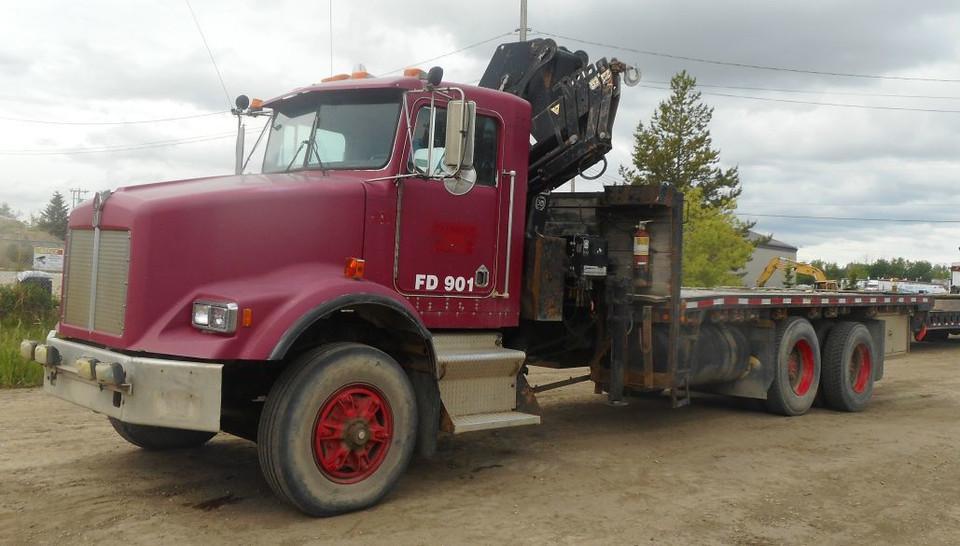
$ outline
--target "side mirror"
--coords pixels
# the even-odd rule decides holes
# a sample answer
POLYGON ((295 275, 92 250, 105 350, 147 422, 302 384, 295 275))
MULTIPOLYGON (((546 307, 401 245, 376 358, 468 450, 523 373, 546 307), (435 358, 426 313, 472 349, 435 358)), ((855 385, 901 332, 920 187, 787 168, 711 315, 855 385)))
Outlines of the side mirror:
POLYGON ((450 100, 447 107, 445 143, 444 166, 451 172, 471 169, 473 165, 475 124, 476 118, 476 105, 475 101, 450 100))

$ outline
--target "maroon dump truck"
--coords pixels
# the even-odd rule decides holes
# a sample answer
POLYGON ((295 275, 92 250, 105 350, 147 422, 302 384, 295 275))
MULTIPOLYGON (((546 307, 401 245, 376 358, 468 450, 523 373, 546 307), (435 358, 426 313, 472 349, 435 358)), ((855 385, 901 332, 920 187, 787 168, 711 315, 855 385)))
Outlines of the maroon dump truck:
POLYGON ((415 452, 430 457, 440 434, 540 424, 536 393, 580 381, 592 381, 614 406, 640 393, 659 393, 676 407, 689 403, 691 391, 763 399, 771 412, 792 417, 806 413, 817 396, 834 411, 864 410, 888 355, 908 351, 910 336, 921 327, 932 302, 925 296, 762 290, 708 290, 680 288, 684 197, 670 185, 607 187, 596 193, 561 193, 551 191, 600 162, 608 151, 622 83, 637 78, 624 64, 562 49, 549 39, 500 45, 478 86, 446 84, 439 69, 392 78, 341 78, 296 90, 261 104, 238 101, 238 114, 269 115, 262 173, 132 186, 99 194, 70 215, 61 321, 46 340, 23 341, 22 354, 43 366, 45 391, 107 416, 120 436, 140 447, 157 450, 200 446, 221 430, 257 442, 261 469, 275 494, 310 515, 329 515, 371 506, 391 490, 415 452), (589 374, 534 388, 525 380, 530 365, 560 368, 589 367, 589 374))

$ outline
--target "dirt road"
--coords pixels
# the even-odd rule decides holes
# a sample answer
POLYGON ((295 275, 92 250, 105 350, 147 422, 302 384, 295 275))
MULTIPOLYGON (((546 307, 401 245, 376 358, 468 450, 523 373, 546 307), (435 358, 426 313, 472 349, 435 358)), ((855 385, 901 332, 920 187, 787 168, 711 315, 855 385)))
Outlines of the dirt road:
MULTIPOLYGON (((909 357, 888 361, 886 379, 878 385, 872 406, 862 414, 842 414, 817 409, 800 419, 776 417, 760 412, 752 402, 716 399, 696 400, 691 408, 670 411, 662 400, 640 400, 623 409, 607 407, 587 383, 542 395, 544 426, 466 435, 444 442, 436 461, 415 463, 392 495, 372 510, 328 519, 309 519, 275 500, 260 475, 254 444, 222 434, 200 450, 162 454, 141 451, 120 440, 105 419, 33 390, 0 391, 0 543, 252 544, 353 543, 406 544, 517 543, 688 544, 952 544, 960 543, 960 340, 916 346, 909 357)), ((565 377, 565 373, 537 372, 533 384, 565 377)))

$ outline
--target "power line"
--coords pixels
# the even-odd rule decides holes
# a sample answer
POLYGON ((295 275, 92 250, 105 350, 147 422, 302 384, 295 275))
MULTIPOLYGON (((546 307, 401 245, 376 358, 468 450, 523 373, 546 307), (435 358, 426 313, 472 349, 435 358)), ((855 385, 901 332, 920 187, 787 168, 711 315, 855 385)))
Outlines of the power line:
POLYGON ((736 216, 744 216, 766 218, 803 219, 824 220, 849 221, 888 222, 911 223, 960 224, 960 220, 942 220, 920 219, 890 218, 850 217, 820 216, 777 214, 757 214, 745 212, 736 212, 736 216))
MULTIPOLYGON (((852 92, 821 90, 804 90, 796 89, 725 85, 713 84, 704 84, 697 81, 696 87, 743 90, 787 93, 824 95, 855 96, 889 98, 925 99, 936 100, 960 100, 960 96, 927 95, 884 93, 874 93, 852 92)), ((647 83, 663 85, 670 85, 670 81, 643 80, 647 83)))
POLYGON ((93 121, 89 122, 71 121, 60 121, 32 119, 0 116, 0 120, 5 121, 39 124, 58 125, 81 126, 127 125, 168 122, 207 117, 229 113, 229 109, 220 111, 175 117, 137 120, 113 121, 93 121))
POLYGON ((230 93, 228 91, 220 70, 212 53, 200 24, 194 12, 189 0, 184 0, 186 4, 200 36, 204 46, 215 69, 225 97, 228 108, 232 106, 230 93))
POLYGON ((401 71, 408 67, 421 65, 474 48, 499 39, 512 35, 514 31, 509 31, 486 39, 478 42, 473 43, 455 50, 427 59, 408 64, 402 67, 398 68, 379 74, 378 77, 385 76, 394 72, 401 71))
POLYGON ((789 67, 783 67, 709 59, 661 52, 628 47, 577 38, 538 30, 536 33, 556 38, 591 45, 635 53, 644 55, 717 65, 761 70, 786 72, 827 76, 884 80, 913 81, 948 83, 960 83, 960 79, 919 77, 913 76, 899 76, 838 72, 802 69, 789 67))
POLYGON ((937 203, 922 202, 920 203, 907 202, 899 203, 825 203, 821 202, 817 203, 811 202, 777 202, 751 201, 748 203, 741 201, 740 204, 748 206, 755 205, 786 206, 832 207, 842 207, 846 208, 861 207, 896 207, 900 208, 907 207, 949 207, 951 208, 960 207, 960 203, 951 202, 937 203))
POLYGON ((224 134, 192 137, 180 139, 174 139, 126 145, 54 150, 0 150, 0 156, 29 156, 52 155, 69 155, 129 151, 194 143, 204 142, 235 137, 237 133, 226 133, 224 134))
MULTIPOLYGON (((934 109, 907 107, 852 104, 817 101, 807 101, 792 99, 753 96, 719 92, 701 91, 705 95, 754 100, 766 102, 773 102, 834 107, 876 110, 899 111, 934 113, 950 113, 955 114, 960 113, 960 110, 942 109, 934 109)), ((640 84, 638 87, 661 90, 671 90, 667 87, 662 87, 640 84)))

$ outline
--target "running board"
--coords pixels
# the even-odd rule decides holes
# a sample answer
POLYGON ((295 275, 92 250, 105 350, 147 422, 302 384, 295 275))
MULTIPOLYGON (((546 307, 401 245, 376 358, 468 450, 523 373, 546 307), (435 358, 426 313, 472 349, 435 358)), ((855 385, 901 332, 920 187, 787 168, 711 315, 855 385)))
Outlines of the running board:
POLYGON ((455 434, 474 431, 510 427, 541 423, 538 415, 517 412, 517 377, 526 358, 525 352, 503 347, 500 333, 474 333, 435 334, 433 340, 440 375, 438 384, 442 403, 447 417, 444 429, 455 434))
POLYGON ((456 433, 461 433, 529 425, 536 425, 541 423, 540 416, 513 411, 496 413, 476 414, 451 418, 456 433))

